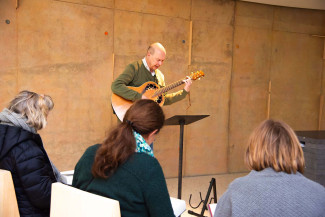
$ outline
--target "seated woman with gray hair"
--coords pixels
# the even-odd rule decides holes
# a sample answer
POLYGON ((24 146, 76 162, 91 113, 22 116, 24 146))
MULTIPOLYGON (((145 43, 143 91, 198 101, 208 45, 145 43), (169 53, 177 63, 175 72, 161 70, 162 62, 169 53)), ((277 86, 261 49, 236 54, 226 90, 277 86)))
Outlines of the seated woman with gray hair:
POLYGON ((18 205, 20 216, 36 216, 38 217, 49 216, 51 192, 51 184, 58 181, 64 182, 61 177, 59 172, 51 162, 45 150, 40 135, 36 132, 46 126, 47 122, 47 118, 49 111, 53 109, 54 104, 50 96, 42 95, 28 91, 21 91, 0 114, 0 168, 11 172, 14 184, 18 205))
POLYGON ((219 201, 213 217, 219 217, 240 216, 244 217, 249 216, 273 217, 277 216, 294 217, 318 217, 325 216, 325 188, 319 184, 306 178, 302 175, 305 165, 303 152, 299 142, 293 130, 285 123, 281 121, 266 120, 257 127, 250 136, 246 153, 245 161, 251 171, 247 176, 239 178, 232 182, 219 201))

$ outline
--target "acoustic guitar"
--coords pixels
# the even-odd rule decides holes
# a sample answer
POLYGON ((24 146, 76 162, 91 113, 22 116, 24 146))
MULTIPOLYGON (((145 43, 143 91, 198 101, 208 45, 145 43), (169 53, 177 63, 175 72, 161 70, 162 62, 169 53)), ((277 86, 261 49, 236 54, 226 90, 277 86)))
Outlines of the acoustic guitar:
MULTIPOLYGON (((187 77, 183 79, 175 82, 162 88, 161 88, 154 82, 150 81, 145 83, 138 87, 127 86, 127 89, 128 88, 137 92, 156 102, 161 106, 163 106, 165 100, 164 93, 182 84, 187 78, 187 77)), ((127 100, 120 96, 113 93, 111 98, 112 106, 116 114, 121 121, 123 121, 124 116, 126 112, 131 106, 134 102, 132 101, 127 100)), ((204 77, 204 72, 202 71, 198 71, 194 73, 193 72, 188 76, 192 80, 196 80, 202 77, 204 77)))

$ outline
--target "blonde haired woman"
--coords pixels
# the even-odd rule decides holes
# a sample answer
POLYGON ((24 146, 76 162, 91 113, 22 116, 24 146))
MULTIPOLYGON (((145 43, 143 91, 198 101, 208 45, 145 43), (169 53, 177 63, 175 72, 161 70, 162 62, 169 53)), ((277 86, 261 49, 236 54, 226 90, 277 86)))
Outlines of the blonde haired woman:
POLYGON ((62 181, 60 174, 49 159, 44 147, 40 135, 36 132, 46 126, 48 113, 52 109, 54 105, 50 96, 44 95, 40 95, 36 93, 28 91, 21 91, 0 114, 0 169, 9 170, 12 175, 17 198, 20 216, 29 216, 38 217, 49 216, 51 191, 51 184, 58 181, 62 181))
POLYGON ((295 217, 318 217, 325 216, 325 188, 319 184, 308 179, 302 175, 305 166, 302 148, 293 130, 285 123, 281 121, 267 120, 259 125, 251 134, 246 152, 246 156, 245 161, 251 171, 247 176, 239 178, 232 182, 227 190, 219 201, 215 212, 214 217, 220 216, 224 217, 231 216, 255 216, 272 217, 276 216, 295 217))

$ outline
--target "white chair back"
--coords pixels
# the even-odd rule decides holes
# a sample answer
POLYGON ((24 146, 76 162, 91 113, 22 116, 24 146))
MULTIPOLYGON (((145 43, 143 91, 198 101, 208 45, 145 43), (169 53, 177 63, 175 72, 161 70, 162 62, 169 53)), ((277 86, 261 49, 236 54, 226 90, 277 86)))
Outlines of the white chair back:
POLYGON ((51 200, 51 204, 50 217, 90 217, 94 216, 99 217, 121 217, 119 202, 115 200, 97 195, 77 189, 73 187, 59 183, 53 183, 52 186, 51 200))
POLYGON ((19 213, 16 195, 12 178, 11 173, 10 171, 0 169, 0 217, 20 217, 19 213))

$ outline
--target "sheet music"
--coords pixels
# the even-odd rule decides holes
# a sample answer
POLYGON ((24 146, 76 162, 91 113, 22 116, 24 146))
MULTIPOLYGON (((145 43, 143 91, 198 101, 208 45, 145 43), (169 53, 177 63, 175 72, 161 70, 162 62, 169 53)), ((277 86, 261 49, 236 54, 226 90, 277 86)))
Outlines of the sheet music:
POLYGON ((186 204, 184 200, 181 200, 176 198, 170 197, 172 205, 174 212, 174 214, 176 217, 181 215, 182 213, 186 211, 186 204))
POLYGON ((209 214, 210 212, 210 217, 213 217, 216 207, 217 207, 217 203, 212 203, 214 204, 208 204, 209 214))

